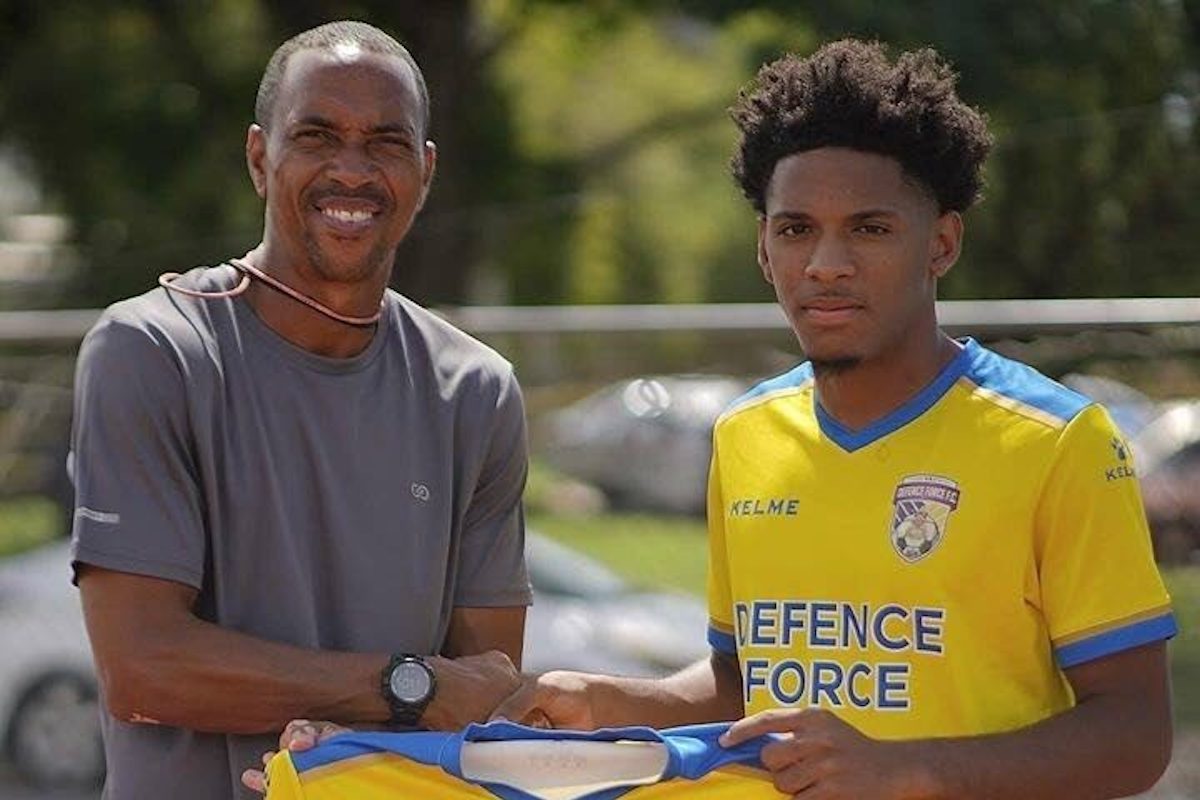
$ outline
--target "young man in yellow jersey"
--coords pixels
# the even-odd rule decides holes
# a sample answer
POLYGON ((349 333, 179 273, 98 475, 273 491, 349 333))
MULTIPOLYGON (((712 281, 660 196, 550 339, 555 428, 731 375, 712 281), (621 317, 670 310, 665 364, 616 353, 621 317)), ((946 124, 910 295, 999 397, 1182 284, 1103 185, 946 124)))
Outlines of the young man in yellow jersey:
MULTIPOLYGON (((735 176, 758 213, 758 259, 809 361, 753 389, 716 423, 709 493, 711 658, 669 678, 654 681, 555 671, 531 679, 497 710, 497 716, 575 729, 646 723, 659 727, 741 718, 721 741, 730 748, 765 732, 779 735, 760 752, 779 790, 804 798, 1098 798, 1131 795, 1152 786, 1170 758, 1171 728, 1165 645, 1176 627, 1156 568, 1127 446, 1103 409, 1028 368, 940 331, 935 314, 936 285, 960 256, 964 213, 977 198, 990 139, 983 117, 956 97, 953 72, 931 51, 905 53, 892 63, 878 45, 842 40, 804 58, 789 56, 764 67, 732 111, 742 136, 732 164, 735 176)), ((298 725, 290 739, 303 748, 322 730, 298 725)))
POLYGON ((991 142, 983 117, 956 97, 953 72, 931 51, 910 52, 891 63, 880 46, 842 40, 804 58, 789 56, 764 67, 732 111, 741 134, 733 172, 758 214, 758 256, 809 362, 754 389, 716 422, 709 502, 711 659, 659 682, 557 672, 532 680, 498 711, 512 720, 546 715, 556 726, 667 725, 748 716, 730 729, 728 746, 767 732, 783 734, 761 754, 780 790, 806 798, 1092 798, 1130 795, 1153 785, 1170 758, 1171 726, 1165 643, 1176 627, 1155 564, 1128 449, 1105 410, 1028 368, 940 331, 935 314, 936 285, 960 256, 964 213, 980 194, 981 168, 991 142))

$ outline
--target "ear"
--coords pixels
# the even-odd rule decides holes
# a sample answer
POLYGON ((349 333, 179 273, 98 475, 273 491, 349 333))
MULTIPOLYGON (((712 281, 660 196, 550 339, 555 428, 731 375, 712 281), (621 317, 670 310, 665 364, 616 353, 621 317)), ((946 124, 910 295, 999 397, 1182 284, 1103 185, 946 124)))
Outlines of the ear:
POLYGON ((961 253, 964 226, 961 215, 955 211, 948 211, 936 219, 930 243, 930 257, 929 266, 932 277, 936 279, 944 277, 956 263, 961 253))
POLYGON ((266 167, 266 133, 258 124, 251 124, 248 129, 246 143, 246 157, 248 170, 256 192, 260 198, 265 199, 267 190, 266 167))
POLYGON ((759 214, 757 224, 757 259, 764 278, 768 284, 773 285, 774 281, 770 268, 770 264, 769 255, 766 248, 767 220, 765 215, 759 214))
POLYGON ((424 145, 424 157, 422 187, 421 194, 417 206, 417 211, 421 210, 425 203, 436 170, 437 152, 437 147, 433 141, 427 140, 424 145))

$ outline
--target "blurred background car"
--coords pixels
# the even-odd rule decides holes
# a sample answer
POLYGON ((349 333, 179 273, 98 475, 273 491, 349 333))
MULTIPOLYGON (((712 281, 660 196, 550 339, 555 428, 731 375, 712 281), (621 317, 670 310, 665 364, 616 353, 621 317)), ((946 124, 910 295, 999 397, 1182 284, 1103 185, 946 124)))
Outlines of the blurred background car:
MULTIPOLYGON (((25 782, 37 787, 95 788, 103 780, 104 764, 96 680, 77 592, 70 584, 69 542, 58 540, 0 562, 0 722, 7 757, 25 782)), ((640 591, 598 562, 531 530, 527 536, 527 556, 535 600, 526 624, 525 670, 536 672, 559 668, 648 676, 670 673, 705 655, 706 610, 698 599, 681 593, 640 591)))
POLYGON ((540 455, 555 469, 600 488, 615 507, 700 515, 704 512, 707 472, 711 455, 711 428, 719 414, 750 387, 750 380, 725 376, 691 375, 661 375, 616 382, 548 416, 535 431, 541 440, 540 455))
POLYGON ((1135 436, 1161 413, 1160 405, 1142 392, 1127 384, 1109 377, 1078 373, 1070 373, 1060 378, 1060 382, 1068 387, 1105 406, 1115 423, 1126 437, 1135 436))
POLYGON ((1161 564, 1200 563, 1200 399, 1167 403, 1160 414, 1132 437, 1130 444, 1134 451, 1148 520, 1153 534, 1156 556, 1161 564))
POLYGON ((0 729, 7 757, 26 782, 41 787, 60 786, 97 787, 104 773, 104 757, 98 719, 97 686, 77 593, 70 584, 69 547, 67 541, 58 541, 0 561, 0 729))
POLYGON ((683 593, 639 590, 602 564, 554 540, 529 531, 526 550, 535 601, 527 616, 524 668, 529 673, 561 668, 637 676, 651 676, 671 673, 707 655, 709 649, 706 641, 707 611, 700 599, 683 593))

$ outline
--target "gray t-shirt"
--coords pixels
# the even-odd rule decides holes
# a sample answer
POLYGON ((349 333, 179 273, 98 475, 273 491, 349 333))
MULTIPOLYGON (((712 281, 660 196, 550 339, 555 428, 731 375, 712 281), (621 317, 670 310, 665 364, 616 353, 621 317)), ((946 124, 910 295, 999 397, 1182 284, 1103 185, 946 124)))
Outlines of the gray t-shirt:
MULTIPOLYGON (((196 614, 229 629, 302 647, 352 651, 438 653, 443 644, 452 608, 516 606, 530 602, 520 498, 526 473, 525 426, 520 392, 509 364, 490 349, 398 294, 388 292, 376 335, 363 352, 346 360, 321 357, 295 347, 262 323, 243 298, 197 299, 159 289, 110 307, 83 342, 77 366, 72 460, 77 502, 73 529, 75 561, 184 583, 199 590, 196 614)), ((122 800, 254 797, 240 786, 239 775, 275 744, 275 736, 226 736, 120 721, 106 715, 103 721, 109 772, 105 797, 122 800)), ((208 290, 227 288, 237 279, 231 267, 192 270, 180 280, 183 285, 208 290)))

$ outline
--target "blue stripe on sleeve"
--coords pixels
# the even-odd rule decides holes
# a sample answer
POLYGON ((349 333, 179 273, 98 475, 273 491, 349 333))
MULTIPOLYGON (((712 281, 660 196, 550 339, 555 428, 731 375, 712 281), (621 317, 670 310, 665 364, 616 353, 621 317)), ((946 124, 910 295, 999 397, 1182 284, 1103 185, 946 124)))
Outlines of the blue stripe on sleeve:
POLYGON ((352 732, 332 737, 318 747, 305 751, 292 751, 292 761, 298 774, 299 773, 348 759, 379 752, 395 752, 417 762, 432 765, 439 765, 439 757, 448 741, 454 738, 454 734, 439 732, 413 732, 400 735, 383 732, 352 732))
POLYGON ((737 655, 737 650, 735 637, 732 634, 721 631, 709 625, 707 636, 708 642, 712 648, 722 653, 729 655, 737 655))
POLYGON ((1064 669, 1109 655, 1156 641, 1172 638, 1179 632, 1173 613, 1168 612, 1163 615, 1111 630, 1055 649, 1055 657, 1059 666, 1064 669))

